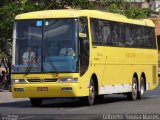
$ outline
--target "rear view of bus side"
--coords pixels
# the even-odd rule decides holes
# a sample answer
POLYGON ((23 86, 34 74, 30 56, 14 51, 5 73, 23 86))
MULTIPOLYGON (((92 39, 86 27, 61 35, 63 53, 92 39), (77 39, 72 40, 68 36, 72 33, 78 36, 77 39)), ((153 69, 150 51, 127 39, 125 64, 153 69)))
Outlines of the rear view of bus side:
POLYGON ((15 25, 13 37, 12 84, 13 97, 24 98, 26 97, 30 99, 33 106, 37 106, 41 105, 43 99, 60 97, 63 98, 79 98, 80 101, 88 105, 92 105, 103 98, 107 94, 121 93, 126 95, 128 99, 132 100, 141 99, 143 96, 145 91, 155 89, 158 85, 158 51, 154 23, 150 20, 145 19, 143 20, 137 20, 129 19, 121 15, 104 12, 93 10, 52 10, 48 11, 41 11, 23 14, 16 16, 15 25), (38 64, 38 58, 35 63, 31 62, 26 65, 21 64, 21 60, 22 52, 27 46, 31 46, 38 57, 40 59, 38 64), (62 55, 55 53, 55 50, 50 49, 51 55, 46 55, 46 48, 54 48, 60 53, 63 44, 67 44, 69 43, 75 54, 62 55), (24 31, 28 35, 27 39, 18 38, 24 31), (23 30, 21 22, 25 22, 25 30, 23 30), (32 24, 28 25, 31 20, 32 24), (23 44, 23 48, 19 47, 23 44), (52 47, 48 46, 52 44, 52 47))

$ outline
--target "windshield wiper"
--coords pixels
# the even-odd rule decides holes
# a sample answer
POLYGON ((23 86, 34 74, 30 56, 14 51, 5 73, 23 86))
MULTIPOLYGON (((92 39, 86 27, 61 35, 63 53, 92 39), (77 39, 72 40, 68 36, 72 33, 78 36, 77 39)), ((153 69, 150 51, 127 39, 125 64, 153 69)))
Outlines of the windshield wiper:
POLYGON ((28 62, 28 65, 25 72, 25 75, 28 75, 30 72, 33 66, 32 66, 34 61, 33 57, 31 57, 31 61, 28 62))
POLYGON ((47 61, 51 67, 52 69, 53 70, 57 73, 59 73, 54 63, 52 62, 50 61, 52 60, 47 60, 47 61))

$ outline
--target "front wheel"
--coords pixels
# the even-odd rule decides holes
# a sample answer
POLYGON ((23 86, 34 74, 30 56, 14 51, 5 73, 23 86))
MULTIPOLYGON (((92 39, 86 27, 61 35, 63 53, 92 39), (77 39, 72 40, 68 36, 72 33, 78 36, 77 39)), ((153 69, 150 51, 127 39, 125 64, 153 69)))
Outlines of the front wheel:
POLYGON ((95 98, 96 94, 94 81, 92 79, 90 80, 89 91, 89 96, 85 97, 83 97, 79 98, 81 102, 82 102, 87 105, 91 105, 90 106, 94 104, 95 102, 95 98))
POLYGON ((36 107, 41 106, 43 99, 39 98, 30 98, 30 103, 31 101, 32 106, 36 107))
POLYGON ((135 77, 133 77, 132 82, 132 91, 128 93, 127 94, 127 98, 130 100, 136 100, 137 98, 138 91, 138 87, 137 78, 135 77))

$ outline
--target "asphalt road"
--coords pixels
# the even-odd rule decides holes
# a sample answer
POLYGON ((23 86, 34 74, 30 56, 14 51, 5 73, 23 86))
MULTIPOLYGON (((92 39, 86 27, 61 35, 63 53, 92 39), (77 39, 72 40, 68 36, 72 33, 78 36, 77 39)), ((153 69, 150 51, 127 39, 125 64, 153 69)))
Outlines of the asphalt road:
POLYGON ((4 97, 0 96, 0 119, 5 120, 26 120, 30 119, 33 120, 40 119, 45 120, 43 119, 67 120, 65 119, 70 120, 70 119, 75 120, 82 120, 91 120, 106 119, 110 120, 114 118, 119 119, 137 119, 135 118, 147 119, 151 118, 159 120, 160 118, 160 86, 158 86, 155 90, 146 92, 144 98, 141 100, 132 101, 128 101, 125 96, 121 95, 106 95, 104 100, 100 103, 93 106, 85 106, 80 103, 77 99, 73 100, 69 99, 64 99, 44 100, 44 101, 41 107, 32 107, 29 101, 29 99, 15 99, 11 98, 11 93, 8 92, 4 93, 3 94, 4 97), (5 95, 8 96, 5 101, 5 95), (146 116, 149 115, 151 116, 146 116))

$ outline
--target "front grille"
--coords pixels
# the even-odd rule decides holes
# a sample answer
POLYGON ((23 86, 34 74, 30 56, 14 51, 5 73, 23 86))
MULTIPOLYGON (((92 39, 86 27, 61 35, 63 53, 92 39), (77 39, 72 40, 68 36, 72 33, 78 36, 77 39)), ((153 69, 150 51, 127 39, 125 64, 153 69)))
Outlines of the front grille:
POLYGON ((55 82, 59 79, 44 79, 44 82, 55 82))
POLYGON ((30 80, 26 80, 29 82, 40 82, 40 79, 28 79, 30 80))
POLYGON ((31 82, 55 82, 59 79, 29 79, 26 81, 31 82))

